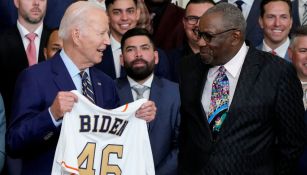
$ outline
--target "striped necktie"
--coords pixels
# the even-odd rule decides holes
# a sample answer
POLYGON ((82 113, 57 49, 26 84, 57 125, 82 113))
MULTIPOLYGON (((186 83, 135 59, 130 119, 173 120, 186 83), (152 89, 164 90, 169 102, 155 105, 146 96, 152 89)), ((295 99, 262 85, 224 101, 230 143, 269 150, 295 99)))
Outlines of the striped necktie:
POLYGON ((303 6, 304 6, 304 10, 302 20, 302 25, 306 25, 307 23, 307 2, 305 2, 303 6))
POLYGON ((209 114, 208 121, 211 129, 213 133, 213 136, 219 133, 220 130, 223 122, 226 118, 228 112, 229 102, 229 82, 228 78, 226 74, 226 70, 224 66, 220 66, 218 70, 218 74, 214 80, 212 85, 211 102, 210 100, 209 114))
POLYGON ((84 71, 82 71, 78 74, 80 74, 82 82, 82 94, 86 97, 94 104, 95 104, 95 98, 93 88, 88 76, 88 74, 84 71))

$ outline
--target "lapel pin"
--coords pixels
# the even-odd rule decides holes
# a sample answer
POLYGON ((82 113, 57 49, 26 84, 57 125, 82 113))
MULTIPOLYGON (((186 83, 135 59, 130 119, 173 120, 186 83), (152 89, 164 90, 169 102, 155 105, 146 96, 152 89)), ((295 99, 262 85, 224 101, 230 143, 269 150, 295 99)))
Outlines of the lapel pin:
POLYGON ((101 83, 99 82, 98 81, 97 85, 101 86, 101 83))

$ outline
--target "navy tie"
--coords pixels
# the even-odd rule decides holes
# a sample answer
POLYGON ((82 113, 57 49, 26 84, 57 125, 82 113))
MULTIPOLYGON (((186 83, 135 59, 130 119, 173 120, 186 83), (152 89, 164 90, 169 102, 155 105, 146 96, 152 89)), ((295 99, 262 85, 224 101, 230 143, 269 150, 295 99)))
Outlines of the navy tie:
POLYGON ((245 3, 241 0, 238 0, 235 2, 237 6, 240 10, 241 12, 242 10, 242 4, 243 4, 245 3))
POLYGON ((88 74, 84 71, 82 71, 78 74, 80 74, 82 81, 82 94, 86 97, 94 104, 95 104, 95 100, 93 88, 91 83, 88 77, 88 74))

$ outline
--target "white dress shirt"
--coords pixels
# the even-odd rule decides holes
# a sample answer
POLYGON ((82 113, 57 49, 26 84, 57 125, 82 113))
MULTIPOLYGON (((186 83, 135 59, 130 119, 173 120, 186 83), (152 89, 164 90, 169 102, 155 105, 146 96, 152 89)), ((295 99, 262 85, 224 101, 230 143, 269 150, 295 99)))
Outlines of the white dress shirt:
POLYGON ((101 8, 102 6, 104 10, 106 10, 105 1, 105 0, 100 1, 98 0, 87 0, 90 2, 94 2, 101 6, 101 8))
MULTIPOLYGON (((30 33, 25 27, 21 25, 21 24, 17 19, 17 27, 21 36, 22 40, 25 50, 26 51, 28 46, 30 42, 28 38, 25 36, 30 33)), ((34 41, 36 50, 36 62, 38 62, 39 51, 41 38, 42 33, 43 29, 43 24, 42 24, 33 32, 38 36, 36 36, 34 41)))
MULTIPOLYGON (((279 57, 284 58, 285 58, 287 51, 288 48, 290 44, 290 41, 288 37, 287 40, 281 45, 277 48, 275 49, 274 50, 279 57)), ((263 39, 263 44, 262 51, 271 52, 272 50, 265 42, 263 39)))
POLYGON ((150 76, 142 85, 133 80, 131 77, 127 76, 127 78, 129 82, 131 89, 134 101, 135 101, 137 96, 136 92, 131 88, 135 86, 139 88, 140 88, 144 86, 150 87, 145 91, 144 90, 143 96, 144 98, 149 99, 150 93, 150 89, 152 84, 153 78, 154 75, 152 73, 150 76))
MULTIPOLYGON (((242 13, 245 19, 247 19, 250 11, 253 4, 254 0, 241 0, 245 3, 242 4, 242 13)), ((238 0, 228 0, 228 3, 230 3, 236 6, 237 6, 235 2, 238 0)), ((258 8, 260 8, 259 6, 258 8)))
MULTIPOLYGON (((248 51, 248 46, 244 43, 237 54, 228 62, 224 65, 222 66, 224 66, 226 70, 226 74, 229 80, 229 106, 230 106, 236 87, 239 77, 244 60, 248 51)), ((203 106, 203 108, 208 118, 209 114, 209 110, 211 98, 212 89, 212 85, 214 80, 218 74, 218 68, 221 66, 215 66, 211 68, 210 68, 207 75, 207 80, 205 84, 203 92, 201 101, 203 106)))
POLYGON ((115 68, 116 78, 119 78, 120 76, 121 69, 120 56, 122 54, 121 50, 121 46, 120 42, 116 41, 112 35, 110 35, 110 40, 113 56, 114 64, 115 68))

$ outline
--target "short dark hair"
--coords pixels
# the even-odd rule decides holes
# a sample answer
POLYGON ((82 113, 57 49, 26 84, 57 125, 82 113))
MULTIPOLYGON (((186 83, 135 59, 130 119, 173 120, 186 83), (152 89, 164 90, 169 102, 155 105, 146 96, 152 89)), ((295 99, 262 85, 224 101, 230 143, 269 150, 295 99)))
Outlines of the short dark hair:
POLYGON ((129 38, 130 38, 134 36, 146 36, 152 44, 154 49, 155 49, 155 47, 153 37, 146 29, 142 28, 133 28, 129 30, 122 36, 121 43, 121 49, 123 52, 125 41, 129 38))
POLYGON ((187 9, 187 7, 191 4, 196 4, 207 3, 215 5, 217 4, 212 0, 190 0, 186 5, 185 9, 187 9))
MULTIPOLYGON (((106 9, 108 9, 110 5, 111 4, 112 4, 117 0, 105 0, 106 9)), ((137 6, 137 0, 133 0, 136 6, 137 6)))
POLYGON ((263 17, 265 12, 264 6, 269 3, 272 2, 276 2, 280 1, 284 2, 288 4, 290 17, 292 17, 292 4, 290 0, 262 0, 260 6, 260 13, 261 17, 263 17))
POLYGON ((45 43, 44 44, 44 48, 47 48, 51 34, 56 31, 59 31, 59 27, 55 27, 57 28, 52 28, 52 29, 48 31, 50 31, 48 37, 47 35, 47 39, 45 43))
POLYGON ((304 26, 300 26, 295 29, 295 31, 291 34, 291 38, 290 45, 289 47, 293 49, 294 48, 294 44, 297 37, 307 36, 307 25, 302 25, 304 26))

